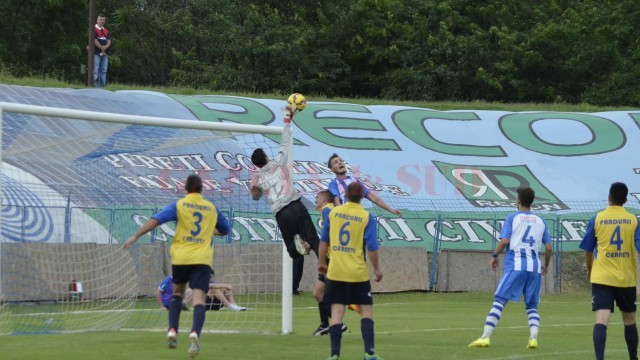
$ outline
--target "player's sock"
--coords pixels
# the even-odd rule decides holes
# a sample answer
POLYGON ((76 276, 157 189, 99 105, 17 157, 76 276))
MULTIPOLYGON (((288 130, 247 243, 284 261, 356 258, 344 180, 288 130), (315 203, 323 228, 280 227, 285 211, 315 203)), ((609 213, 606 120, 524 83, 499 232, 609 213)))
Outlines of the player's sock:
POLYGON ((341 324, 336 324, 331 326, 329 330, 330 339, 331 345, 331 355, 340 355, 341 348, 342 332, 342 324, 340 323, 341 324))
POLYGON ((331 305, 323 301, 318 304, 321 325, 323 325, 328 326, 328 322, 331 314, 331 305))
POLYGON ((484 329, 483 333, 482 338, 487 338, 491 337, 492 333, 499 322, 504 306, 503 304, 497 301, 494 301, 492 307, 489 312, 486 318, 484 329))
POLYGON ((169 309, 169 328, 172 328, 178 331, 180 315, 182 307, 182 298, 178 296, 174 295, 170 299, 168 311, 169 309))
POLYGON ((204 305, 195 305, 193 309, 193 322, 192 331, 196 331, 197 335, 200 336, 202 328, 203 328, 205 320, 205 316, 206 312, 204 305))
POLYGON ((605 347, 607 334, 607 327, 603 324, 595 324, 593 331, 593 340, 596 358, 598 360, 603 360, 604 358, 605 347))
POLYGON ((527 309, 528 324, 530 329, 530 339, 537 339, 540 323, 540 317, 538 312, 537 309, 527 309))
POLYGON ((374 323, 373 319, 369 318, 361 318, 361 332, 364 344, 364 349, 367 354, 372 355, 374 354, 374 323))
POLYGON ((630 359, 637 359, 637 348, 639 341, 637 327, 635 323, 631 325, 624 325, 624 335, 627 346, 630 359))

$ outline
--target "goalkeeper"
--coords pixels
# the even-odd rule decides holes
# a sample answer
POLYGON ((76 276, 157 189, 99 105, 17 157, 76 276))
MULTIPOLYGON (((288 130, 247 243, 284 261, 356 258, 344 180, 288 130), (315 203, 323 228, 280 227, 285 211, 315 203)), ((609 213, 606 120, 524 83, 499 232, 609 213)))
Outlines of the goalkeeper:
POLYGON ((263 149, 259 148, 253 151, 251 158, 252 163, 259 169, 253 176, 250 182, 250 189, 253 200, 258 200, 264 195, 275 217, 287 250, 291 258, 295 259, 303 255, 308 254, 310 249, 318 255, 319 238, 310 215, 301 201, 301 195, 296 192, 293 186, 289 164, 291 160, 289 152, 292 142, 291 121, 297 110, 287 106, 284 110, 284 125, 280 149, 274 160, 269 159, 263 149))

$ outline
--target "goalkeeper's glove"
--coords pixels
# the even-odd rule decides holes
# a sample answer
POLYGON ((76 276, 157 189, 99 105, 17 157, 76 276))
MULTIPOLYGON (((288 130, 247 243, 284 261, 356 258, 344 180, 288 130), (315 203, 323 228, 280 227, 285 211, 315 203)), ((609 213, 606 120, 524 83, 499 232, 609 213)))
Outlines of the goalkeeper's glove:
POLYGON ((288 105, 283 109, 284 121, 286 123, 290 123, 293 117, 298 110, 294 106, 293 108, 289 105, 288 105))

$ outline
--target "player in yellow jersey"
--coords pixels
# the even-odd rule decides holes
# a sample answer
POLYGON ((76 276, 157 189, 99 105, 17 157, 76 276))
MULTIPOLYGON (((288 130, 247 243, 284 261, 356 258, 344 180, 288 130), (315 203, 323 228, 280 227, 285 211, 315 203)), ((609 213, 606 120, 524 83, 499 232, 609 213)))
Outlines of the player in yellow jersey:
POLYGON ((193 359, 199 352, 199 338, 205 319, 205 306, 206 294, 209 288, 209 280, 213 263, 213 235, 226 235, 230 230, 230 226, 225 216, 218 210, 214 204, 204 198, 201 194, 203 186, 202 180, 198 175, 192 174, 187 177, 185 184, 186 196, 176 202, 169 204, 162 210, 154 215, 132 236, 124 244, 124 248, 128 249, 142 236, 162 224, 169 221, 176 221, 175 234, 170 249, 172 268, 172 276, 174 283, 174 294, 169 302, 169 330, 167 334, 167 346, 172 349, 177 347, 177 336, 182 299, 188 282, 193 291, 193 324, 189 338, 190 346, 188 352, 193 359))
MULTIPOLYGON (((313 295, 319 305, 319 310, 321 323, 312 335, 317 336, 325 335, 329 333, 329 319, 331 315, 331 305, 324 302, 323 299, 325 289, 326 279, 324 274, 318 274, 318 278, 313 289, 313 295)), ((323 226, 327 219, 332 209, 334 208, 333 201, 334 196, 328 189, 317 192, 315 201, 316 209, 320 211, 320 229, 322 230, 323 226)), ((350 304, 348 309, 358 312, 358 305, 354 304, 350 304)), ((342 325, 342 332, 347 330, 346 323, 342 325)), ((329 262, 329 254, 327 254, 327 265, 329 262)))
POLYGON ((624 183, 617 182, 611 185, 608 198, 609 206, 604 210, 598 213, 590 220, 584 237, 580 245, 581 249, 585 250, 585 260, 592 287, 592 309, 595 313, 595 323, 593 331, 593 340, 596 359, 604 359, 607 328, 611 314, 614 308, 614 300, 621 312, 624 328, 624 334, 630 359, 637 359, 638 333, 636 323, 636 252, 640 252, 640 230, 637 217, 625 210, 623 206, 627 202, 628 188, 624 183), (594 252, 597 248, 597 255, 594 261, 594 252))
MULTIPOLYGON (((313 289, 313 295, 318 303, 321 324, 320 324, 313 334, 315 336, 325 335, 329 333, 329 320, 331 313, 331 305, 323 301, 326 280, 324 274, 318 274, 318 278, 313 289)), ((330 212, 334 207, 332 202, 333 196, 328 190, 324 190, 317 193, 315 201, 316 209, 320 211, 320 227, 321 231, 328 217, 330 212)), ((343 331, 347 330, 346 325, 343 325, 343 331)))
POLYGON ((326 275, 326 287, 323 300, 331 304, 331 315, 329 332, 331 344, 331 360, 339 359, 341 349, 342 331, 342 321, 347 304, 358 304, 360 308, 362 337, 364 342, 365 360, 383 359, 374 353, 374 340, 373 301, 368 266, 366 259, 367 253, 375 275, 375 281, 380 281, 383 275, 379 267, 378 258, 378 242, 375 218, 359 204, 365 193, 363 187, 359 182, 353 182, 346 187, 347 202, 343 205, 335 207, 330 213, 323 226, 320 247, 320 258, 318 264, 318 273, 326 275), (327 254, 331 253, 331 261, 327 267, 327 254))

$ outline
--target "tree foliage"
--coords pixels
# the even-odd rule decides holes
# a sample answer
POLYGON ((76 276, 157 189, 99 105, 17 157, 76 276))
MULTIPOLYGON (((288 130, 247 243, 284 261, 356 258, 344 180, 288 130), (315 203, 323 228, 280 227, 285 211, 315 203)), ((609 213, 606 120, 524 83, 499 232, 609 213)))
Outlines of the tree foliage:
MULTIPOLYGON (((329 96, 385 98, 403 100, 482 100, 508 102, 587 102, 597 105, 640 105, 640 27, 640 8, 635 0, 464 0, 336 0, 332 1, 308 0, 110 0, 98 1, 98 11, 107 15, 113 43, 109 75, 111 81, 132 84, 168 86, 175 85, 231 91, 287 93, 293 91, 329 96)), ((0 25, 0 67, 17 75, 40 74, 68 80, 79 80, 78 66, 86 60, 87 24, 87 0, 24 0, 0 2, 0 11, 8 15, 0 25)))

